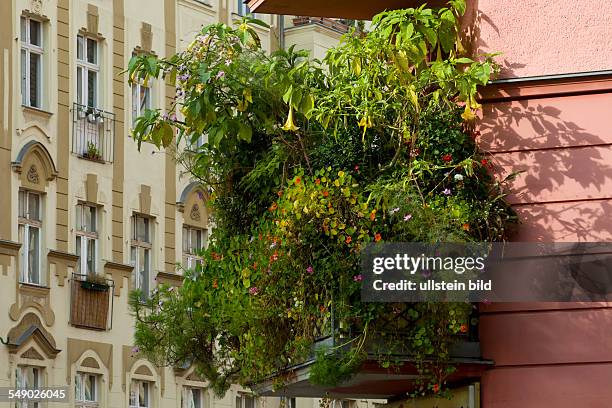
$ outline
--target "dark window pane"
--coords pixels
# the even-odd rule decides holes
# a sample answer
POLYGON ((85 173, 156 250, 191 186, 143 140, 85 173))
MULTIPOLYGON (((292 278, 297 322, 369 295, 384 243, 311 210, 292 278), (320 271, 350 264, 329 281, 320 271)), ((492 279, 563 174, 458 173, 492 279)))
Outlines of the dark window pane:
POLYGON ((30 32, 30 44, 38 46, 42 46, 42 26, 41 22, 33 20, 29 20, 30 32))
POLYGON ((30 70, 29 74, 30 86, 29 92, 30 100, 30 106, 36 107, 40 107, 40 93, 42 70, 41 55, 33 53, 30 53, 30 70))
POLYGON ((87 38, 87 62, 94 64, 97 64, 97 43, 95 40, 87 38))
POLYGON ((97 87, 97 72, 88 70, 87 75, 87 98, 88 106, 92 107, 96 107, 97 87))

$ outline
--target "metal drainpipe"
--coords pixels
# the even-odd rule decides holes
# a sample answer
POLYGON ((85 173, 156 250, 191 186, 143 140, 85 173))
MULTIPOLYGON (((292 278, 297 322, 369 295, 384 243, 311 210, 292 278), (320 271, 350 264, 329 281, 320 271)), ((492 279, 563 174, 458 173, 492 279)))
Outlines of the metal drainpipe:
POLYGON ((281 50, 285 50, 285 32, 284 15, 279 15, 278 18, 279 18, 278 22, 279 28, 279 46, 281 50))

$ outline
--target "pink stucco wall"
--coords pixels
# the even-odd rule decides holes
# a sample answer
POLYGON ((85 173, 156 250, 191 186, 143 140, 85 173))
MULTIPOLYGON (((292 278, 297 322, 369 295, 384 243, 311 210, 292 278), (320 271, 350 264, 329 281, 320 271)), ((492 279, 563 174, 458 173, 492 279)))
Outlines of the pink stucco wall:
MULTIPOLYGON (((612 241, 612 75, 605 77, 579 78, 497 85, 483 91, 483 111, 479 126, 481 147, 490 152, 499 178, 515 170, 525 171, 514 183, 510 200, 522 221, 516 241, 612 241)), ((612 332, 612 303, 532 303, 528 304, 495 304, 481 306, 480 337, 483 357, 494 360, 497 365, 482 376, 482 408, 539 408, 612 407, 612 344, 607 340, 612 332)), ((497 60, 503 65, 502 78, 516 78, 606 70, 612 70, 612 0, 473 0, 464 22, 467 45, 475 52, 504 52, 497 60)))
POLYGON ((468 20, 476 22, 475 29, 468 30, 474 41, 475 49, 480 52, 503 52, 498 61, 503 65, 502 77, 524 77, 612 69, 612 0, 468 0, 470 7, 466 16, 468 20))

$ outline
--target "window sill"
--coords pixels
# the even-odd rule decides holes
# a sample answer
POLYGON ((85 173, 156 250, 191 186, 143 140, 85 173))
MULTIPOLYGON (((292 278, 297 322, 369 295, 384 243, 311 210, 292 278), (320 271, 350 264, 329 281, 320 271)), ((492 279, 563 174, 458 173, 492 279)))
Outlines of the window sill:
POLYGON ((91 157, 84 155, 78 155, 77 153, 77 157, 81 159, 85 160, 102 164, 106 164, 106 161, 102 160, 104 159, 91 157))
POLYGON ((36 115, 41 116, 47 119, 53 116, 53 112, 47 111, 43 109, 31 106, 25 105, 21 105, 24 112, 30 113, 36 115))
POLYGON ((50 291, 50 287, 32 283, 21 282, 20 280, 19 284, 21 289, 33 291, 37 291, 47 293, 50 291))

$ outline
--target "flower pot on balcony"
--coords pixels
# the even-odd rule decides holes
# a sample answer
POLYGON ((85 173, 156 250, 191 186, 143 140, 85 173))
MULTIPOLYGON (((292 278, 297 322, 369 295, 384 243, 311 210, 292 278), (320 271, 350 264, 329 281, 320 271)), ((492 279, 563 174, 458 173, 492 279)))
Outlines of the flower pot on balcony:
POLYGON ((96 291, 108 291, 110 288, 108 284, 88 281, 81 281, 81 287, 85 289, 96 291))

